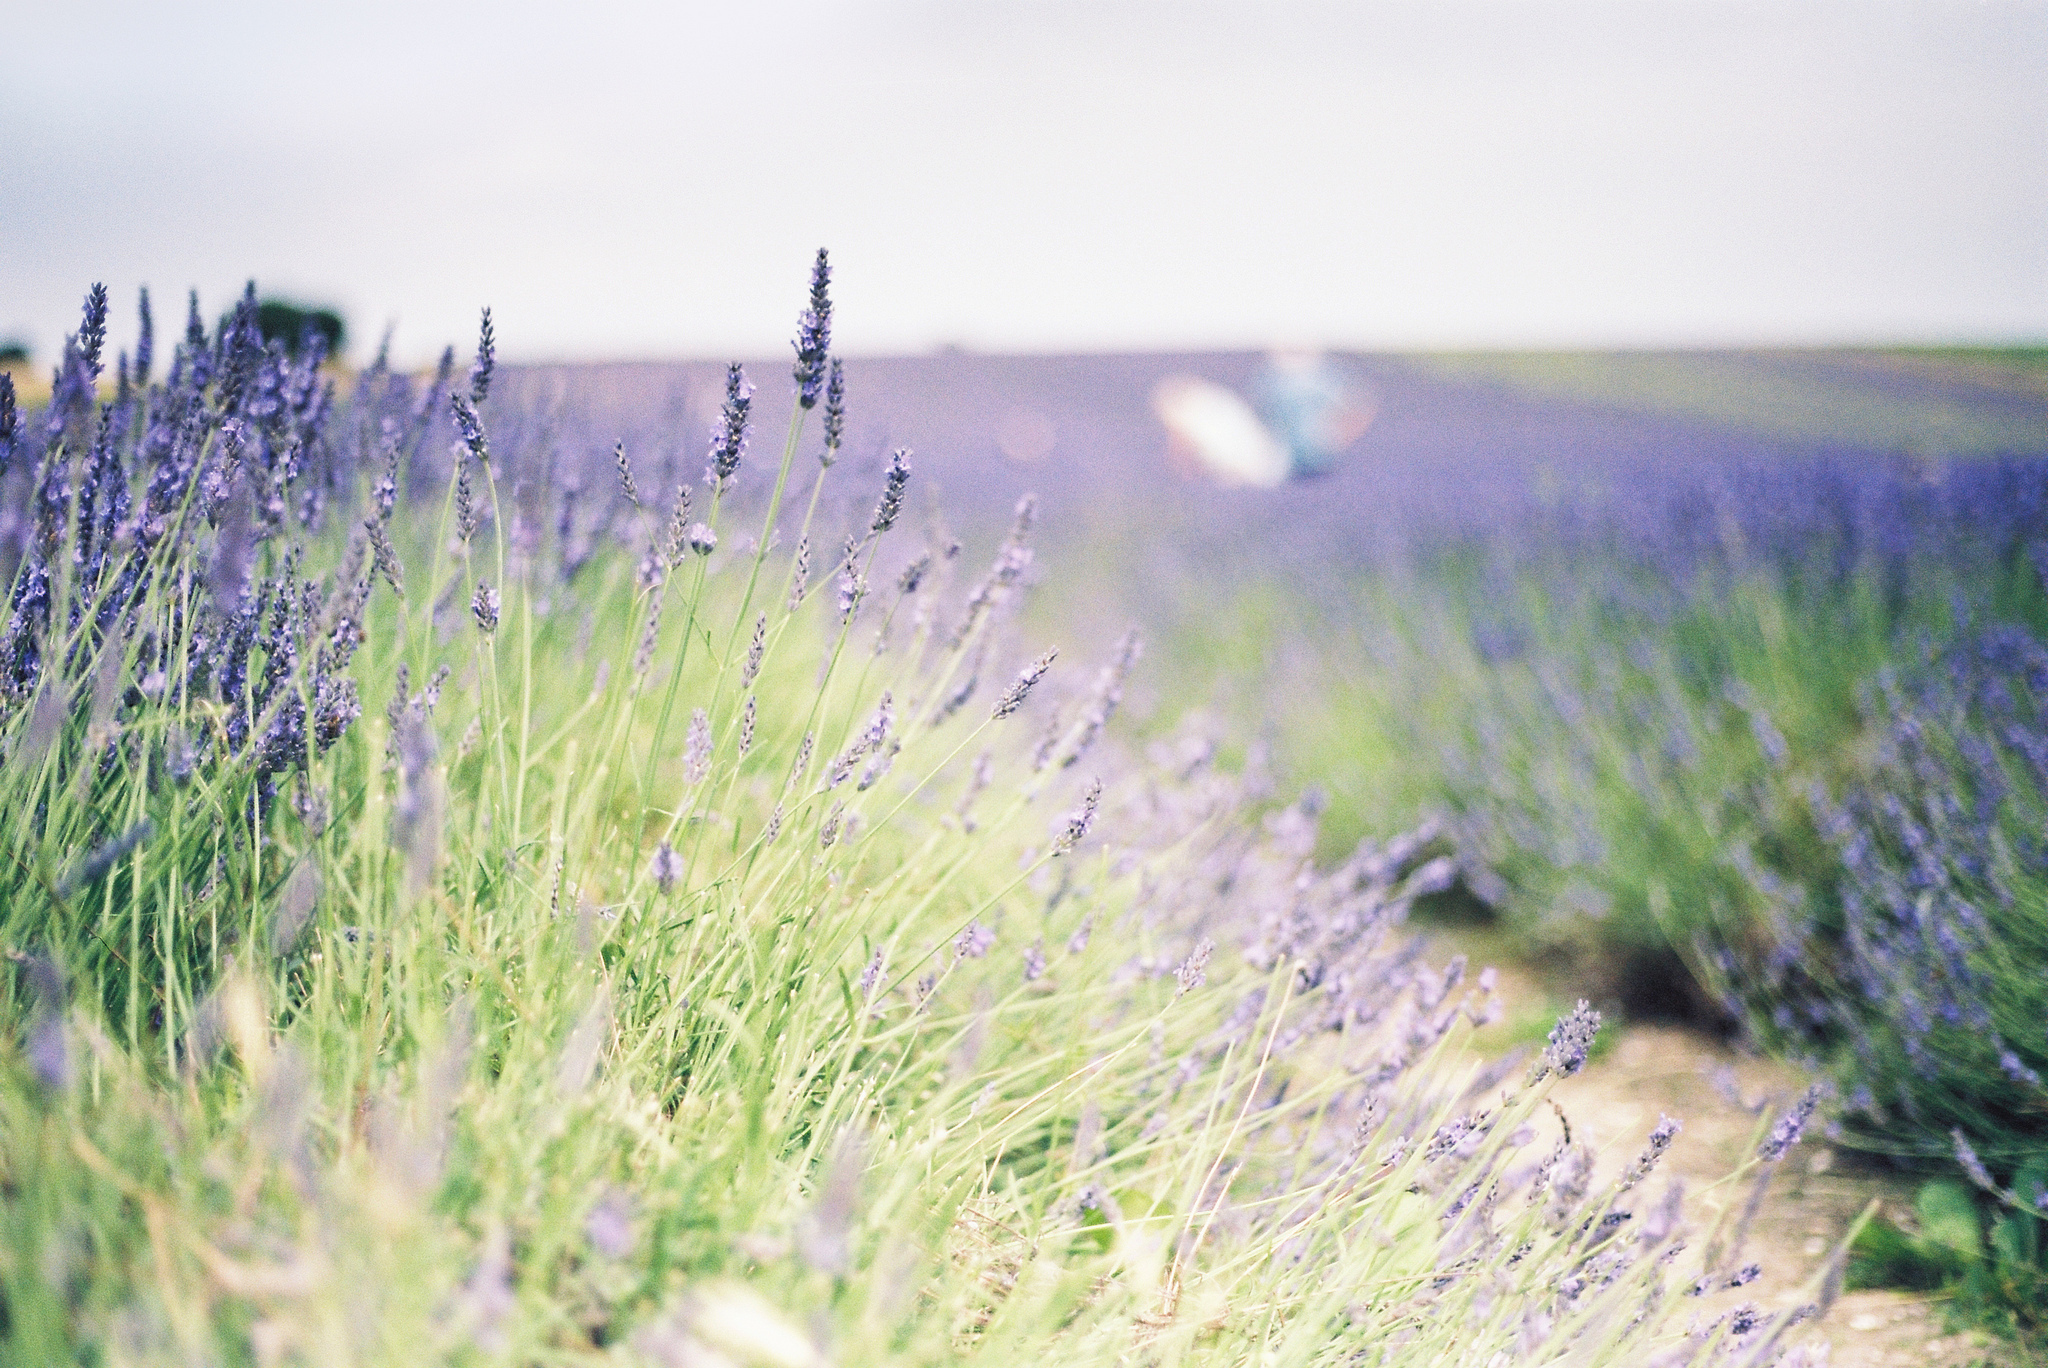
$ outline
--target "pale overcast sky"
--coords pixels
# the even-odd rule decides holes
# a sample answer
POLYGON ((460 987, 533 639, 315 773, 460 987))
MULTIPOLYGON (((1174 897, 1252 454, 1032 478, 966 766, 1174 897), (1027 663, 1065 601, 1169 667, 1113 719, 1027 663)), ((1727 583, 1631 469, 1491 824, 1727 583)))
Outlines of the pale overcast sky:
POLYGON ((117 291, 126 342, 134 287, 147 281, 166 323, 196 285, 212 313, 252 274, 266 290, 342 305, 362 351, 390 318, 407 359, 467 337, 488 302, 510 358, 758 354, 784 345, 815 247, 833 248, 846 350, 1183 348, 1302 342, 1352 347, 2004 339, 2048 337, 2048 0, 1501 0, 999 3, 994 0, 818 0, 718 5, 607 3, 108 3, 8 4, 0 66, 0 336, 27 337, 46 361, 92 279, 117 291))

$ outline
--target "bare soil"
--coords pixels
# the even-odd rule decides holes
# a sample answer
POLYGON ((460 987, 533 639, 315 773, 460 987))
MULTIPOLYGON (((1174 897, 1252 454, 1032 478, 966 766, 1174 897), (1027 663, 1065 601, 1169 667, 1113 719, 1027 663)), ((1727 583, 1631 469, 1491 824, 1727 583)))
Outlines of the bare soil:
MULTIPOLYGON (((1646 1136, 1664 1114, 1683 1122, 1683 1128, 1658 1171, 1684 1180, 1689 1224, 1703 1235, 1725 1209, 1746 1203, 1751 1184, 1721 1182, 1754 1151, 1761 1126, 1807 1087, 1809 1079, 1790 1065, 1741 1053, 1703 1030, 1662 1022, 1623 1023, 1607 1028, 1609 1039, 1581 1074, 1560 1083, 1553 1094, 1577 1136, 1589 1139, 1599 1152, 1603 1179, 1641 1152, 1646 1136)), ((1876 1169, 1828 1143, 1818 1116, 1800 1146, 1780 1165, 1746 1241, 1744 1260, 1762 1264, 1762 1277, 1739 1294, 1772 1311, 1810 1299, 1814 1282, 1858 1215, 1874 1200, 1888 1217, 1910 1227, 1913 1180, 1876 1169)), ((1906 1364, 1940 1368, 1986 1365, 2001 1368, 2024 1361, 2009 1347, 1975 1330, 1953 1327, 1939 1295, 1885 1290, 1845 1292, 1822 1321, 1796 1330, 1788 1343, 1825 1341, 1830 1368, 1885 1368, 1906 1364)), ((1569 994, 1538 971, 1502 964, 1503 992, 1509 1005, 1539 1003, 1546 1012, 1569 994)), ((1433 937, 1446 955, 1466 938, 1439 933, 1433 937)), ((1534 1030, 1525 1017, 1518 1030, 1525 1039, 1534 1030)))

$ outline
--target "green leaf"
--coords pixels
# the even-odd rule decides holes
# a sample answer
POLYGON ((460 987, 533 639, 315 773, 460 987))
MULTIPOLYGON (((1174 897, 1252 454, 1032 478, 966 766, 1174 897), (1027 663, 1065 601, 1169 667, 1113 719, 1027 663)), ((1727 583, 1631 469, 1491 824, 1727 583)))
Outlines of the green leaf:
POLYGON ((1975 1197, 1971 1189, 1954 1180, 1940 1179, 1925 1183, 1915 1198, 1915 1213, 1920 1225, 1920 1242, 1929 1252, 1944 1251, 1965 1264, 1976 1263, 1984 1257, 1983 1234, 1975 1197))

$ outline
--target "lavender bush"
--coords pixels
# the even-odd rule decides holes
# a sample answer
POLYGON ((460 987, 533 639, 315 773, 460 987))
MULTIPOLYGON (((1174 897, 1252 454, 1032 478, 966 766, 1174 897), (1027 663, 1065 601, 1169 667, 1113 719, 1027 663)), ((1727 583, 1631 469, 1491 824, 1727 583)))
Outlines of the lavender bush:
MULTIPOLYGON (((1959 465, 1946 472, 1802 470, 1716 494, 1708 481, 1617 504, 1605 520, 1532 514, 1522 533, 1481 549, 1461 545, 1367 583, 1365 630, 1302 695, 1330 700, 1281 746, 1300 774, 1395 792, 1412 808, 1439 807, 1460 839, 1466 892, 1486 902, 1534 954, 1565 954, 1636 1010, 1684 1009, 1831 1072, 1844 1105, 1843 1140, 1909 1166, 1976 1182, 2014 1250, 2037 1248, 2031 1182, 2048 1156, 2041 843, 2048 748, 2040 732, 2047 467, 2019 460, 1959 465)), ((2042 1303, 2038 1261, 2013 1255, 2007 1298, 2037 1321, 2042 1303)), ((1342 641, 1342 626, 1325 619, 1317 639, 1342 641)))
MULTIPOLYGON (((1740 1228, 1690 1240, 1679 1188, 1652 1178, 1669 1130, 1610 1181, 1546 1095, 1585 1062, 1599 1016, 1581 1004, 1536 1060, 1487 1066, 1464 1049, 1494 980, 1423 960, 1400 924, 1453 870, 1411 837, 1318 864, 1311 803, 1273 808, 1259 772, 1225 773, 1200 734, 1125 755, 1109 725, 1138 650, 1126 637, 1057 714, 1048 696, 1065 657, 1019 637, 1014 608, 1033 554, 1029 503, 982 573, 936 528, 920 546, 904 510, 915 462, 900 452, 842 532, 819 515, 847 404, 822 254, 798 331, 789 424, 771 475, 749 484, 759 391, 734 367, 699 475, 617 444, 615 493, 587 490, 558 463, 568 414, 502 411, 488 315, 473 366, 419 382, 376 362, 338 399, 311 338, 296 356, 259 338, 251 296, 211 335, 194 319, 158 381, 147 326, 105 395, 106 295, 95 290, 43 411, 2 406, 14 566, 0 727, 6 981, 0 1008, 0 1338, 21 1361, 854 1363, 1171 1362, 1235 1363, 1806 1362, 1787 1335, 1827 1304, 1841 1266, 1774 1315, 1738 1301, 1740 1228)), ((1746 1166, 1766 1176, 1798 1136, 1800 1112, 1746 1166)))

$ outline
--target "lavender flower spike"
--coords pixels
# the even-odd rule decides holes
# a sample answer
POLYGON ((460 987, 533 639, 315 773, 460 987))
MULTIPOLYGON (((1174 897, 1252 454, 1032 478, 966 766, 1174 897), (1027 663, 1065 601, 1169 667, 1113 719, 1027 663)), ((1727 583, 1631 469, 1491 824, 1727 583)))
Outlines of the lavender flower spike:
POLYGON ((470 403, 481 406, 486 400, 495 363, 495 338, 490 309, 486 306, 482 311, 477 356, 470 373, 470 403))
POLYGON ((499 593, 486 580, 479 580, 472 602, 472 612, 480 631, 487 636, 495 632, 499 622, 501 605, 499 593))
POLYGON ((650 872, 660 891, 666 896, 686 872, 685 861, 669 841, 662 841, 658 847, 651 861, 650 872))
POLYGON ((706 710, 699 708, 694 710, 686 735, 684 757, 687 783, 693 786, 700 784, 708 777, 711 762, 712 740, 710 726, 706 710))
POLYGON ((108 293, 104 284, 96 283, 90 287, 85 303, 81 329, 77 339, 79 354, 92 377, 97 378, 103 368, 103 355, 108 313, 108 293))
POLYGON ((1583 1069, 1602 1020, 1601 1014, 1591 1009, 1587 1001, 1581 998, 1572 1012, 1559 1019, 1549 1036, 1542 1063, 1538 1065, 1537 1078, 1546 1072, 1554 1071, 1562 1076, 1571 1076, 1583 1069))
POLYGON ((1986 1167, 1966 1138, 1960 1127, 1952 1129, 1951 1134, 1958 1163, 1974 1184, 1996 1195, 2003 1195, 1986 1167))
POLYGON ((819 248, 812 273, 808 307, 800 316, 797 336, 794 342, 796 358, 793 374, 798 388, 798 403, 807 410, 816 405, 825 380, 830 341, 832 305, 829 296, 830 271, 827 250, 819 248))
POLYGON ((825 448, 820 457, 821 466, 828 467, 832 465, 843 442, 845 412, 843 366, 838 357, 830 361, 828 381, 826 387, 826 412, 823 425, 825 448))
POLYGON ((725 400, 719 424, 714 428, 711 455, 711 476, 721 485, 736 473, 744 455, 747 442, 748 417, 753 386, 748 382, 739 363, 732 363, 728 368, 725 400))
POLYGON ((1057 648, 1046 652, 1028 666, 998 701, 991 716, 998 720, 1014 714, 1023 704, 1031 690, 1047 672, 1057 655, 1057 648))
MULTIPOLYGON (((134 360, 133 381, 139 387, 146 389, 152 368, 153 358, 153 323, 148 290, 145 285, 140 292, 139 309, 139 326, 134 360)), ((0 444, 4 444, 4 439, 0 439, 0 444)))
POLYGON ((885 487, 877 506, 871 527, 871 535, 879 535, 889 530, 900 515, 906 486, 911 473, 907 458, 911 452, 906 448, 898 448, 893 454, 885 479, 885 487))
POLYGON ((1091 827, 1098 809, 1102 788, 1101 780, 1092 780, 1084 794, 1081 806, 1070 814, 1054 843, 1052 854, 1056 858, 1070 853, 1086 836, 1091 827))
POLYGON ((622 493, 633 507, 638 508, 642 506, 640 497, 623 441, 618 441, 615 446, 615 465, 622 493))
POLYGON ((1822 1091, 1818 1084, 1808 1089, 1799 1102, 1782 1115, 1758 1150, 1758 1157, 1768 1163, 1780 1160, 1800 1141, 1806 1124, 1821 1099, 1822 1091))
POLYGON ((10 461, 18 425, 18 410, 15 390, 11 373, 0 373, 0 475, 4 473, 10 461))
POLYGON ((974 919, 960 934, 955 943, 956 959, 984 957, 996 941, 995 930, 974 919))

